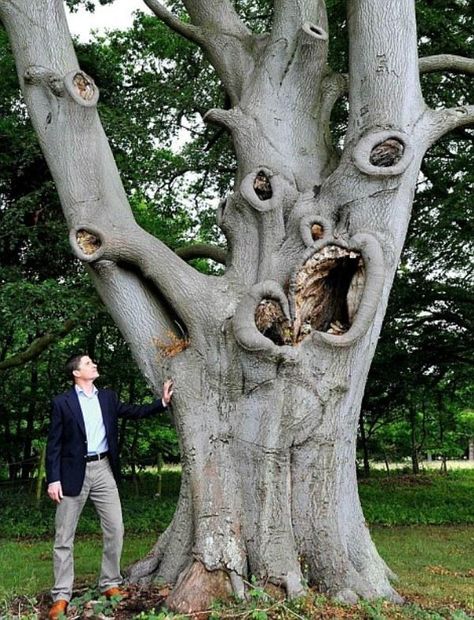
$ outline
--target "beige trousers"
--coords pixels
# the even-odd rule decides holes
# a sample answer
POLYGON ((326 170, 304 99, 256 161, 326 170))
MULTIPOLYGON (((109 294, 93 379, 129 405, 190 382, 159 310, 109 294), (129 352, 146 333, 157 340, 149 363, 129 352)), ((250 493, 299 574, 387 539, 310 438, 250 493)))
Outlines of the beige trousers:
POLYGON ((79 518, 88 496, 92 500, 99 515, 103 534, 103 551, 101 568, 99 580, 99 589, 103 591, 121 584, 120 562, 123 540, 123 526, 121 506, 117 486, 107 457, 103 459, 87 463, 84 482, 80 495, 72 497, 66 495, 58 505, 56 511, 55 526, 56 530, 53 556, 55 583, 51 593, 54 602, 59 599, 71 600, 74 577, 74 565, 73 556, 74 538, 79 518))

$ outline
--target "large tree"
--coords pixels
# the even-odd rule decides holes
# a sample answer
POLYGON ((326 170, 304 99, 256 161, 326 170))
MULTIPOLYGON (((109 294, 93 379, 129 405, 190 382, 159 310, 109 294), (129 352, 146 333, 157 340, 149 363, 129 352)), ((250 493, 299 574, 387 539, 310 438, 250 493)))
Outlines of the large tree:
POLYGON ((323 0, 274 0, 268 30, 254 32, 230 0, 183 0, 184 10, 172 11, 156 0, 145 1, 162 22, 201 48, 222 82, 227 105, 207 111, 205 120, 223 127, 232 135, 237 161, 234 188, 218 208, 218 223, 227 240, 226 271, 220 277, 201 274, 135 222, 96 109, 99 93, 96 83, 78 65, 68 30, 61 0, 0 0, 0 17, 9 35, 26 104, 60 196, 74 253, 85 263, 99 292, 132 349, 142 371, 157 392, 166 375, 175 378, 174 415, 181 442, 184 477, 175 518, 148 557, 130 571, 133 581, 161 578, 176 583, 169 604, 184 611, 205 607, 209 597, 230 586, 241 596, 248 574, 284 586, 291 597, 302 592, 307 581, 345 601, 383 596, 398 599, 389 582, 391 574, 372 543, 359 503, 355 471, 355 447, 360 403, 408 225, 413 197, 424 153, 439 137, 474 122, 474 108, 464 103, 452 108, 430 108, 422 97, 419 71, 474 72, 474 61, 450 54, 418 59, 414 0, 352 0, 348 5, 349 75, 337 73, 328 65, 328 20, 323 0), (340 151, 333 142, 329 124, 334 105, 348 93, 348 124, 340 151))

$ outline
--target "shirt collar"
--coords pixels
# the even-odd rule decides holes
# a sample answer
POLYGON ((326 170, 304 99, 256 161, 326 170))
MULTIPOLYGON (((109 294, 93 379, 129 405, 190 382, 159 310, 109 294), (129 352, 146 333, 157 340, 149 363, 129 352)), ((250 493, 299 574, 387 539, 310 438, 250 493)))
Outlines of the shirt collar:
POLYGON ((93 386, 93 390, 91 394, 90 395, 86 394, 84 390, 76 384, 75 385, 75 389, 78 396, 82 394, 83 395, 88 398, 90 398, 94 396, 98 393, 98 390, 94 384, 93 386))

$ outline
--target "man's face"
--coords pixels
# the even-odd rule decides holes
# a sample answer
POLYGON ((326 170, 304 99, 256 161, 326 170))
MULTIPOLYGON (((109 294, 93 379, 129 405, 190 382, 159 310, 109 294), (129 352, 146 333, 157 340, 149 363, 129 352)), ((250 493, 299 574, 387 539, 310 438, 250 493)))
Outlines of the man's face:
POLYGON ((77 379, 86 381, 95 380, 99 375, 97 368, 97 365, 93 362, 89 356, 83 356, 81 358, 79 366, 77 370, 73 371, 74 377, 77 379))

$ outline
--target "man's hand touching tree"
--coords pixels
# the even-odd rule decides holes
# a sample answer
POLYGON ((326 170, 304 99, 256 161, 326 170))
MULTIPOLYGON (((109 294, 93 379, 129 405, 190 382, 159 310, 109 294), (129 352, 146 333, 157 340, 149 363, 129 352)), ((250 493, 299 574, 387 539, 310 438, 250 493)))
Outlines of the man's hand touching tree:
POLYGON ((170 403, 173 393, 173 383, 172 379, 169 379, 165 381, 163 385, 162 400, 164 406, 168 406, 170 403))

